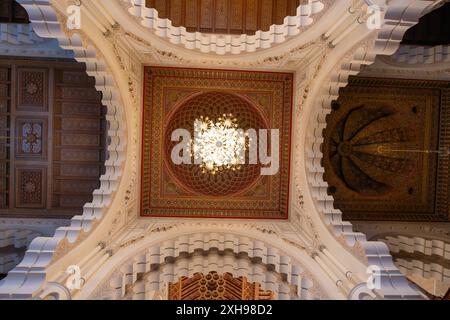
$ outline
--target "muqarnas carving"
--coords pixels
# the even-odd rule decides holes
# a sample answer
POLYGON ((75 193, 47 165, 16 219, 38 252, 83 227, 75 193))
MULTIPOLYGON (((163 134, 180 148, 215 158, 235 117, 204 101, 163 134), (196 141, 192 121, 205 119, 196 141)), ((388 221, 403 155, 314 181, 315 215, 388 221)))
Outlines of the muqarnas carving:
POLYGON ((332 112, 327 118, 327 127, 324 131, 323 160, 325 171, 325 178, 329 185, 328 193, 335 198, 334 206, 343 212, 345 220, 434 220, 439 221, 448 219, 448 199, 447 158, 438 156, 436 152, 449 142, 445 128, 448 107, 445 97, 449 93, 444 82, 365 78, 352 78, 348 87, 341 89, 339 99, 332 103, 332 112))

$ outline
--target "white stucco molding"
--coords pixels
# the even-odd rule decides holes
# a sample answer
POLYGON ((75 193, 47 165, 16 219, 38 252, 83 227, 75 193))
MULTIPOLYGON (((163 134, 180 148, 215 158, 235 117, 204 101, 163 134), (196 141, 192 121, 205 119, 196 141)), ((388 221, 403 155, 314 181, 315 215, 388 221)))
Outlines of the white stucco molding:
POLYGON ((450 78, 450 45, 428 46, 400 45, 399 49, 392 56, 378 56, 374 64, 364 69, 362 73, 364 75, 380 76, 411 79, 424 79, 448 81, 450 78))
POLYGON ((187 49, 198 50, 204 53, 215 53, 219 55, 230 54, 239 54, 245 52, 253 52, 259 49, 266 49, 271 47, 272 45, 282 43, 288 38, 299 34, 301 28, 312 24, 314 21, 312 17, 320 12, 325 8, 324 1, 316 0, 311 0, 305 4, 301 4, 297 9, 296 15, 285 17, 282 25, 272 25, 269 31, 257 31, 255 35, 226 35, 208 34, 197 32, 187 32, 185 27, 175 27, 169 19, 165 19, 159 18, 157 10, 153 8, 147 8, 145 0, 121 0, 127 5, 126 8, 132 15, 140 19, 140 23, 144 26, 150 29, 159 37, 165 38, 173 44, 182 45, 187 49))
POLYGON ((18 45, 27 44, 35 44, 40 43, 46 40, 38 36, 37 36, 32 27, 31 24, 26 24, 4 23, 0 23, 0 44, 4 42, 6 43, 18 45))
POLYGON ((300 172, 300 179, 307 181, 309 187, 301 188, 305 191, 305 205, 307 209, 315 212, 314 219, 321 219, 336 238, 343 238, 347 247, 351 248, 357 245, 361 246, 367 259, 367 265, 380 267, 383 277, 381 289, 376 291, 384 298, 421 298, 421 294, 410 286, 405 278, 393 263, 388 247, 383 242, 369 242, 363 234, 354 232, 351 223, 342 220, 342 213, 333 206, 333 197, 327 193, 328 184, 323 179, 324 169, 321 163, 323 155, 321 149, 323 141, 323 131, 326 126, 326 115, 331 112, 331 102, 339 97, 339 89, 347 85, 349 76, 358 74, 362 65, 372 64, 376 55, 389 55, 395 53, 406 30, 417 23, 420 17, 442 3, 441 1, 425 1, 411 0, 405 1, 389 1, 384 11, 384 23, 379 31, 371 31, 363 24, 354 28, 350 36, 340 41, 321 64, 317 73, 311 82, 303 107, 303 115, 308 121, 307 127, 300 129, 305 148, 300 161, 305 164, 305 172, 300 172))
POLYGON ((343 294, 305 250, 287 243, 276 235, 265 233, 241 224, 230 225, 214 223, 187 223, 185 224, 170 224, 165 227, 156 229, 144 237, 131 242, 125 239, 118 243, 111 258, 105 262, 74 297, 76 299, 104 298, 121 299, 125 293, 125 286, 136 283, 137 275, 149 272, 150 265, 163 264, 186 254, 191 254, 199 250, 209 255, 217 250, 221 252, 226 250, 233 253, 234 258, 228 257, 234 261, 218 260, 213 253, 210 259, 171 264, 165 268, 163 266, 158 274, 153 274, 152 285, 146 289, 154 291, 160 290, 163 283, 174 282, 181 276, 191 276, 196 272, 216 271, 221 272, 229 272, 236 276, 246 276, 252 281, 259 281, 265 289, 277 291, 287 300, 288 295, 284 288, 273 281, 274 274, 267 274, 262 271, 268 266, 281 275, 284 275, 289 283, 298 287, 298 295, 303 298, 345 299, 343 294), (242 254, 252 259, 253 263, 238 258, 242 254))
POLYGON ((57 58, 73 58, 73 55, 71 51, 60 49, 57 40, 41 38, 35 33, 31 24, 0 23, 0 55, 9 56, 43 57, 50 58, 52 57, 57 58))
MULTIPOLYGON (((83 32, 68 32, 60 22, 63 16, 58 14, 50 0, 23 0, 18 1, 27 11, 34 30, 39 37, 46 38, 54 38, 58 40, 62 48, 73 51, 76 60, 85 63, 87 73, 95 78, 97 90, 101 91, 103 96, 102 102, 107 108, 106 119, 108 123, 108 134, 107 159, 105 163, 105 174, 100 177, 100 188, 93 192, 93 201, 84 205, 83 214, 72 218, 70 225, 66 227, 58 227, 53 237, 39 237, 33 240, 22 262, 10 272, 0 285, 0 298, 31 298, 41 287, 45 282, 52 266, 65 257, 67 252, 79 244, 88 237, 104 218, 109 208, 115 204, 119 207, 120 197, 114 200, 114 195, 125 195, 126 184, 120 183, 122 174, 130 169, 126 167, 124 163, 127 156, 127 119, 121 96, 129 90, 125 79, 121 79, 116 70, 110 68, 106 61, 117 58, 108 56, 108 51, 99 53, 83 32)), ((95 27, 88 28, 89 24, 85 21, 86 29, 95 34, 95 27)))
POLYGON ((44 300, 71 300, 71 294, 69 290, 64 286, 58 283, 53 282, 49 282, 46 286, 45 290, 42 293, 43 298, 44 296, 44 300))
POLYGON ((364 233, 369 240, 376 240, 382 239, 387 236, 402 236, 410 238, 413 238, 419 235, 422 238, 427 239, 431 239, 446 242, 450 239, 450 224, 445 222, 408 222, 408 223, 400 221, 378 221, 376 224, 359 221, 354 223, 355 228, 364 233))
POLYGON ((120 299, 125 298, 127 286, 134 285, 132 299, 143 298, 150 292, 163 290, 167 283, 174 283, 184 276, 190 278, 197 273, 207 274, 214 271, 219 274, 230 273, 235 277, 246 277, 249 282, 257 282, 261 284, 263 290, 271 290, 279 300, 283 300, 319 298, 310 294, 309 289, 312 284, 310 280, 301 275, 302 269, 295 265, 290 266, 288 257, 280 256, 269 249, 264 248, 258 243, 248 243, 248 239, 233 238, 227 235, 227 240, 219 237, 217 247, 213 244, 210 249, 203 249, 199 240, 193 243, 184 237, 175 240, 171 245, 184 245, 187 241, 189 248, 182 254, 193 255, 192 257, 178 255, 174 256, 166 252, 171 249, 165 246, 150 248, 140 255, 133 258, 129 264, 120 268, 122 273, 110 281, 113 293, 111 298, 120 299), (259 246, 256 248, 231 248, 228 244, 238 245, 239 241, 246 241, 246 247, 259 246), (145 274, 147 281, 143 283, 136 282, 139 274, 145 274), (291 293, 290 286, 296 286, 295 294, 291 293), (260 258, 263 262, 252 262, 256 258, 260 258), (267 254, 258 255, 259 251, 267 251, 267 254), (151 270, 150 264, 154 269, 157 265, 158 270, 151 270), (164 263, 164 258, 171 262, 164 263), (283 281, 283 277, 287 277, 287 281, 283 281), (266 261, 271 259, 276 261, 266 261), (270 268, 275 268, 274 272, 270 268))
POLYGON ((386 234, 384 235, 377 235, 378 241, 382 241, 387 244, 391 252, 397 253, 403 251, 410 253, 418 252, 429 256, 434 255, 441 257, 446 260, 450 260, 450 243, 441 240, 429 239, 422 237, 418 236, 410 237, 402 235, 390 234, 386 234))
POLYGON ((450 243, 441 240, 424 238, 419 236, 409 237, 404 235, 394 234, 385 234, 383 235, 378 235, 377 237, 379 241, 383 241, 388 246, 391 253, 395 256, 400 253, 400 257, 396 257, 395 262, 401 271, 408 275, 417 275, 427 279, 432 278, 440 282, 450 284, 450 270, 448 267, 450 260, 450 243), (419 253, 428 256, 432 256, 439 257, 439 259, 433 262, 433 258, 426 262, 427 259, 414 258, 414 253, 419 253), (412 254, 412 258, 406 258, 401 256, 401 251, 412 254))
MULTIPOLYGON (((268 49, 259 49, 252 52, 243 51, 239 54, 226 54, 220 55, 211 51, 207 53, 196 49, 192 50, 186 48, 180 44, 173 44, 165 38, 161 38, 148 28, 140 23, 141 17, 136 17, 128 12, 129 0, 99 0, 96 6, 102 9, 118 27, 115 30, 128 40, 136 51, 140 52, 142 61, 147 64, 169 64, 173 65, 199 67, 256 68, 264 70, 272 70, 276 69, 289 71, 295 70, 301 62, 308 63, 304 55, 311 51, 321 40, 322 36, 332 30, 336 31, 336 27, 346 27, 341 23, 356 12, 359 20, 367 20, 367 3, 363 0, 321 0, 325 8, 314 16, 315 22, 309 26, 303 27, 297 35, 289 37, 283 42, 272 46, 268 49)), ((82 5, 94 4, 92 0, 85 0, 82 5)), ((352 30, 341 30, 345 33, 352 30)), ((105 19, 99 19, 99 23, 105 19)))
POLYGON ((396 264, 401 271, 405 274, 409 276, 418 276, 425 279, 433 279, 443 284, 450 285, 450 270, 444 266, 437 263, 429 263, 419 260, 414 259, 410 259, 396 258, 396 264))
POLYGON ((397 51, 393 56, 389 57, 384 57, 383 61, 384 60, 390 60, 400 65, 405 64, 410 65, 414 65, 423 64, 427 65, 439 63, 450 63, 450 45, 428 46, 406 45, 401 45, 397 51))

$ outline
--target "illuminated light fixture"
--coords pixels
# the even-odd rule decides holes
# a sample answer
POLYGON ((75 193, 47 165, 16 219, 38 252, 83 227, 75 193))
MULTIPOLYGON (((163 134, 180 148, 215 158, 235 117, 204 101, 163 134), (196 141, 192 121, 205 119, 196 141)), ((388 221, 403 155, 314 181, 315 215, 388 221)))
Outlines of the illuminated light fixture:
POLYGON ((242 129, 238 129, 237 119, 231 114, 225 114, 214 121, 207 117, 202 116, 194 121, 194 140, 191 141, 194 159, 194 163, 199 165, 203 173, 209 173, 214 175, 223 171, 228 170, 236 171, 241 169, 241 165, 245 163, 246 139, 246 135, 242 129))

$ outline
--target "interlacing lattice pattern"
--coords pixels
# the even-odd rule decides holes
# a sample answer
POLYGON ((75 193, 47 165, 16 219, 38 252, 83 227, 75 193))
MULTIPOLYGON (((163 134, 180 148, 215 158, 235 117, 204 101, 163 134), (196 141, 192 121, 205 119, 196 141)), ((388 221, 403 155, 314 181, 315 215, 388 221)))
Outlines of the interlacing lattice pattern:
POLYGON ((261 129, 267 129, 266 123, 256 108, 242 98, 233 94, 221 92, 209 92, 195 96, 184 103, 178 108, 170 118, 165 133, 165 159, 170 171, 181 184, 187 189, 192 192, 203 195, 222 196, 241 193, 253 185, 260 177, 260 164, 249 164, 247 152, 246 164, 242 166, 240 170, 223 170, 214 175, 208 173, 204 174, 201 167, 193 163, 190 165, 183 164, 179 165, 174 164, 171 160, 171 154, 172 150, 178 142, 171 141, 171 135, 174 130, 182 128, 187 130, 191 133, 191 137, 194 138, 194 123, 197 119, 207 116, 214 121, 226 114, 231 114, 235 115, 238 128, 245 130, 252 128, 256 130, 261 129))

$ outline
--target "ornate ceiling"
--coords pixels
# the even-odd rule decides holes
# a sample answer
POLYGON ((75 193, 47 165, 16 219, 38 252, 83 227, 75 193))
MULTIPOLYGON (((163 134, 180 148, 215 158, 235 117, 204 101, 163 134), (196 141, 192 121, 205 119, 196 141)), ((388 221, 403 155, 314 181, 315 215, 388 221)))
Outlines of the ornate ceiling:
MULTIPOLYGON (((297 1, 279 0, 254 0, 242 1, 220 0, 214 1, 210 0, 196 1, 189 0, 182 2, 157 1, 153 6, 144 0, 111 1, 112 9, 119 20, 127 20, 120 27, 127 31, 142 46, 151 46, 158 50, 154 54, 172 57, 176 60, 189 60, 206 59, 211 61, 212 65, 217 65, 213 62, 219 55, 237 63, 241 57, 234 56, 243 53, 255 53, 283 43, 299 34, 314 28, 315 23, 326 13, 333 15, 342 15, 342 10, 332 4, 333 0, 322 0, 300 1, 297 9, 288 9, 294 8, 297 1), (165 13, 169 18, 161 18, 161 12, 165 13), (168 15, 178 11, 174 18, 168 15), (280 20, 282 24, 272 24, 280 20), (144 33, 142 27, 150 31, 144 33), (159 10, 153 8, 160 6, 159 10), (295 15, 285 16, 291 13, 295 15)), ((285 52, 300 44, 294 41, 286 45, 285 52)), ((325 31, 332 23, 330 22, 319 27, 325 31)))
POLYGON ((105 111, 101 103, 102 96, 95 89, 93 79, 86 74, 84 66, 73 62, 26 60, 13 60, 1 59, 0 65, 0 217, 70 217, 81 212, 84 204, 92 199, 92 192, 100 185, 99 178, 104 171, 105 151, 105 111))
POLYGON ((143 148, 142 202, 141 215, 146 216, 230 217, 243 218, 288 218, 290 135, 293 75, 286 73, 267 73, 209 70, 162 68, 148 67, 145 72, 145 86, 143 148), (249 164, 247 153, 247 161, 236 170, 226 169, 215 174, 206 173, 196 164, 187 164, 175 165, 171 158, 172 149, 178 142, 171 142, 172 132, 177 129, 184 129, 192 133, 195 120, 203 116, 216 120, 224 114, 231 114, 236 118, 238 129, 280 129, 280 170, 273 176, 261 176, 261 164, 249 164))
POLYGON ((308 2, 301 0, 203 0, 199 1, 195 0, 146 0, 147 7, 157 9, 160 18, 167 18, 171 20, 173 25, 177 27, 182 26, 186 27, 188 32, 197 32, 231 34, 254 34, 257 30, 268 31, 271 25, 276 24, 281 25, 286 16, 295 16, 297 7, 302 3, 308 2))
MULTIPOLYGON (((169 44, 150 36, 143 27, 156 26, 135 6, 125 15, 118 11, 118 1, 83 1, 81 13, 89 27, 69 33, 56 19, 64 21, 68 2, 29 0, 26 7, 38 33, 48 37, 58 37, 66 48, 73 49, 78 60, 86 62, 88 72, 95 75, 96 84, 108 106, 108 159, 105 163, 107 173, 101 177, 101 187, 95 191, 92 203, 86 203, 84 213, 72 220, 69 228, 59 228, 54 238, 41 238, 34 241, 25 261, 0 288, 1 297, 78 298, 89 295, 107 274, 115 277, 114 283, 98 289, 112 289, 116 293, 137 289, 143 296, 149 288, 142 284, 142 271, 153 271, 154 261, 167 262, 174 265, 156 272, 157 279, 172 282, 177 267, 173 248, 186 248, 186 240, 196 245, 174 252, 184 258, 191 248, 201 254, 206 267, 210 267, 215 258, 205 259, 202 248, 226 245, 232 246, 232 254, 240 258, 245 250, 254 255, 250 261, 266 261, 270 269, 257 268, 256 276, 270 283, 271 277, 265 277, 274 268, 290 281, 302 282, 309 276, 297 267, 297 258, 325 288, 324 294, 316 295, 337 298, 421 298, 419 294, 411 288, 392 263, 387 248, 381 244, 368 242, 362 234, 353 231, 350 223, 342 221, 340 211, 333 209, 333 198, 326 195, 327 184, 322 180, 321 149, 325 116, 340 87, 346 85, 349 74, 356 74, 361 64, 371 64, 375 52, 385 54, 394 52, 400 35, 431 5, 430 1, 423 1, 413 10, 406 10, 407 4, 386 6, 385 11, 390 18, 380 32, 367 30, 361 20, 367 10, 365 1, 354 1, 359 6, 353 9, 344 5, 329 19, 322 19, 317 31, 327 29, 328 23, 336 25, 328 36, 320 37, 322 32, 307 32, 318 37, 316 50, 311 50, 296 70, 298 75, 295 91, 302 100, 296 107, 295 157, 291 221, 222 222, 208 220, 160 219, 135 219, 138 212, 151 217, 163 216, 180 217, 180 207, 192 217, 286 218, 287 214, 288 185, 290 116, 292 93, 292 75, 206 70, 147 69, 145 92, 142 173, 138 168, 141 109, 136 103, 140 98, 140 82, 133 84, 134 77, 143 79, 137 67, 143 60, 130 49, 123 56, 117 51, 118 38, 126 32, 139 42, 139 34, 150 42, 148 49, 177 60, 185 51, 166 51, 169 44), (210 93, 220 93, 224 106, 238 110, 248 105, 259 111, 245 118, 248 123, 262 121, 282 130, 282 171, 276 176, 256 181, 254 190, 246 189, 253 181, 237 187, 231 196, 208 195, 204 187, 195 190, 191 184, 196 175, 187 168, 187 178, 181 183, 181 175, 167 165, 166 126, 182 123, 182 109, 192 107, 191 101, 205 105, 210 93), (73 259, 73 251, 81 254, 98 253, 86 257, 83 271, 88 275, 81 290, 66 289, 59 279, 73 259), (365 273, 367 265, 379 266, 387 279, 377 291, 366 290, 365 273), (232 227, 244 239, 241 243, 229 237, 232 227), (135 189, 141 173, 143 197, 138 197, 135 189), (203 242, 198 236, 200 229, 212 235, 203 242), (130 254, 131 250, 139 250, 145 254, 130 254), (176 92, 172 101, 170 91, 176 92), (136 209, 142 204, 144 211, 136 209)), ((368 113, 376 114, 360 127, 388 119, 392 129, 408 113, 397 108, 404 100, 399 98, 396 103, 371 107, 368 113)), ((426 143, 430 137, 417 138, 428 128, 422 129, 420 119, 408 116, 418 134, 398 138, 404 145, 426 143)), ((405 176, 412 177, 414 158, 402 157, 399 166, 407 168, 405 176)), ((340 158, 353 156, 354 141, 350 138, 348 144, 340 148, 340 158)), ((357 178, 350 187, 360 189, 364 197, 372 194, 357 178)), ((395 181, 380 181, 371 173, 369 179, 392 188, 401 189, 395 181)), ((290 56, 298 51, 286 51, 287 44, 273 49, 278 51, 272 60, 277 60, 283 52, 290 56)), ((161 22, 153 30, 168 38, 172 33, 161 22)), ((296 50, 301 50, 308 37, 303 34, 295 40, 296 50)), ((365 115, 358 110, 346 112, 351 121, 365 115)), ((250 52, 259 48, 256 44, 236 51, 231 53, 250 52)), ((345 132, 350 123, 338 121, 335 127, 345 132)), ((194 43, 201 42, 198 49, 208 51, 199 37, 194 43)), ((385 195, 389 188, 376 188, 376 192, 385 195)), ((199 268, 196 260, 185 269, 199 268)), ((289 26, 298 32, 301 18, 298 25, 289 26)), ((250 265, 245 274, 253 274, 250 265)), ((169 39, 174 44, 181 37, 169 39)))
POLYGON ((420 81, 366 78, 353 78, 347 88, 341 89, 339 99, 332 104, 333 112, 328 116, 323 149, 325 173, 329 187, 328 192, 333 195, 336 207, 342 210, 346 219, 357 220, 447 220, 449 208, 448 203, 448 152, 435 153, 449 146, 449 137, 447 133, 447 117, 449 105, 449 84, 445 82, 420 81))
POLYGON ((218 175, 204 174, 200 166, 194 164, 190 165, 175 165, 170 159, 172 150, 178 142, 171 141, 171 133, 178 128, 185 128, 189 129, 192 138, 194 136, 193 123, 202 116, 207 116, 213 119, 221 118, 224 114, 236 116, 238 127, 247 130, 251 128, 255 128, 268 129, 268 124, 264 122, 264 117, 252 103, 239 95, 226 92, 215 91, 197 94, 191 97, 182 103, 169 117, 165 132, 166 141, 164 145, 166 165, 171 176, 185 189, 189 192, 194 194, 210 196, 226 196, 243 194, 254 186, 262 176, 260 174, 261 168, 259 164, 251 164, 240 166, 240 170, 224 170, 218 175))
POLYGON ((181 277, 178 282, 169 284, 168 300, 255 300, 274 300, 274 292, 262 290, 260 283, 251 283, 244 277, 235 277, 231 274, 227 273, 220 275, 216 272, 211 272, 206 275, 197 272, 192 278, 181 277))

